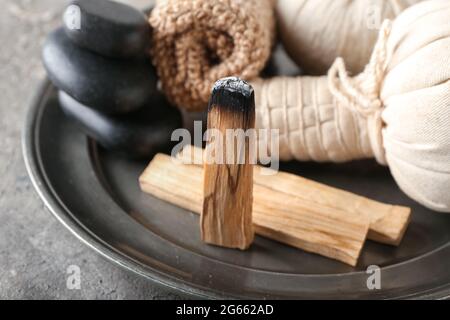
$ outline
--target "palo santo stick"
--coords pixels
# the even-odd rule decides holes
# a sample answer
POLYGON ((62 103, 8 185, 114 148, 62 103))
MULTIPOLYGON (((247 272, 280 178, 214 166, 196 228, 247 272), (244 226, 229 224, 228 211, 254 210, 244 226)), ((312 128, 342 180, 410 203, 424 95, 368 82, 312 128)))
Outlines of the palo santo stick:
MULTIPOLYGON (((355 266, 367 235, 369 224, 366 218, 361 216, 317 204, 311 205, 294 196, 255 183, 253 193, 253 223, 256 233, 266 237, 304 250, 322 255, 355 266)), ((202 177, 203 171, 201 166, 177 163, 169 156, 158 153, 139 179, 141 188, 144 192, 198 214, 201 212, 203 196, 202 187, 202 177)))
POLYGON ((244 136, 240 139, 233 134, 238 130, 245 132, 249 129, 255 129, 255 104, 253 88, 244 81, 234 77, 220 80, 215 83, 211 96, 208 109, 208 129, 211 134, 207 140, 206 154, 210 156, 204 164, 203 205, 200 222, 202 240, 207 243, 219 246, 244 250, 250 246, 254 238, 254 232, 252 224, 253 182, 253 165, 251 164, 249 139, 244 136), (217 135, 213 135, 211 130, 215 130, 217 135))
MULTIPOLYGON (((370 224, 368 239, 379 242, 392 245, 399 245, 410 221, 411 209, 407 207, 386 204, 376 201, 339 189, 335 188, 291 174, 283 172, 277 172, 272 175, 260 175, 260 167, 255 166, 254 183, 272 189, 291 195, 311 205, 317 204, 321 204, 326 207, 340 209, 346 212, 364 216, 369 220, 370 224)), ((187 145, 179 155, 179 158, 185 163, 192 163, 201 164, 203 160, 203 150, 199 148, 187 145)))

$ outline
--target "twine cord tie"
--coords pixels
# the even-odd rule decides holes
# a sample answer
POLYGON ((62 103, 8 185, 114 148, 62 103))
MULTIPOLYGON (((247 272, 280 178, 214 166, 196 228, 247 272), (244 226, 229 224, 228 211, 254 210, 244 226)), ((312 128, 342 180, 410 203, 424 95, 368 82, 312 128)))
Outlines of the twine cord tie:
POLYGON ((346 69, 343 58, 337 58, 328 73, 328 85, 331 93, 339 105, 368 119, 369 133, 370 142, 376 158, 381 164, 386 164, 385 155, 382 138, 382 130, 383 126, 382 117, 382 113, 384 106, 380 96, 381 86, 384 79, 387 66, 391 55, 388 49, 388 40, 392 27, 392 22, 386 19, 381 26, 380 33, 369 63, 361 74, 355 77, 350 77, 346 69))

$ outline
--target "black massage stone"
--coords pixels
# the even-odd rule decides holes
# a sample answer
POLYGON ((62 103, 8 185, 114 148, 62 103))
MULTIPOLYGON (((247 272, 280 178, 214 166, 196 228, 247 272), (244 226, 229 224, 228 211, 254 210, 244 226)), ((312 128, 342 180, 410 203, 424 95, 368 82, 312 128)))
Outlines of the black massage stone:
POLYGON ((148 104, 150 99, 156 91, 157 77, 154 69, 149 59, 129 60, 110 59, 80 48, 69 39, 61 27, 50 34, 47 39, 43 49, 43 61, 50 79, 56 87, 66 92, 80 102, 98 111, 109 114, 125 113, 136 110, 148 104))
POLYGON ((64 15, 64 28, 67 35, 73 42, 79 46, 90 50, 104 56, 116 58, 131 58, 142 57, 146 55, 150 46, 151 36, 151 28, 147 19, 144 13, 127 5, 113 1, 105 0, 73 0, 67 8, 64 15))
POLYGON ((182 120, 181 115, 177 109, 169 105, 161 94, 155 94, 152 103, 137 111, 126 115, 114 116, 109 116, 96 111, 80 103, 64 92, 60 91, 59 96, 60 105, 65 114, 70 118, 89 136, 95 140, 106 149, 118 152, 134 158, 145 158, 162 151, 168 151, 173 144, 171 141, 171 135, 174 130, 182 127, 182 120))

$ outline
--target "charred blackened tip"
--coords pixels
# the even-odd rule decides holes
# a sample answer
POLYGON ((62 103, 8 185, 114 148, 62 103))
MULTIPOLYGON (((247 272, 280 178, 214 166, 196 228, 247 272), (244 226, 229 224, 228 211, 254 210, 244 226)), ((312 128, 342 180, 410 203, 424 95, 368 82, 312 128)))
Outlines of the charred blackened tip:
POLYGON ((252 86, 247 82, 237 77, 226 77, 228 78, 223 78, 215 82, 212 92, 212 95, 222 93, 222 94, 229 93, 239 94, 245 97, 250 98, 254 91, 252 86))
POLYGON ((210 104, 210 109, 213 105, 232 108, 237 109, 245 109, 249 108, 254 107, 254 90, 252 86, 247 82, 237 77, 226 77, 228 78, 223 78, 217 81, 213 87, 211 95, 210 104))

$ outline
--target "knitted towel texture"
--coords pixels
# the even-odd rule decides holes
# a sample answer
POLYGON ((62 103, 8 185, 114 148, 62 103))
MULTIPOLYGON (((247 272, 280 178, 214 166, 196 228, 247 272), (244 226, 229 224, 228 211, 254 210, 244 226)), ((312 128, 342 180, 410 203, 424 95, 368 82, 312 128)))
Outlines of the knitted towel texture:
POLYGON ((392 24, 388 21, 384 22, 370 61, 362 73, 352 78, 347 72, 343 59, 337 59, 329 71, 328 76, 291 78, 284 77, 254 81, 257 111, 257 127, 280 129, 280 155, 283 160, 293 159, 338 162, 375 156, 379 163, 388 165, 395 179, 403 191, 418 202, 434 210, 450 212, 450 28, 450 0, 431 0, 418 3, 403 12, 392 24))
POLYGON ((150 23, 153 28, 153 35, 152 56, 160 78, 163 90, 171 102, 179 107, 192 111, 200 111, 206 108, 211 89, 216 80, 229 76, 238 76, 244 79, 250 79, 256 77, 264 67, 270 55, 274 37, 275 22, 274 15, 275 0, 167 0, 158 1, 150 16, 150 23))

